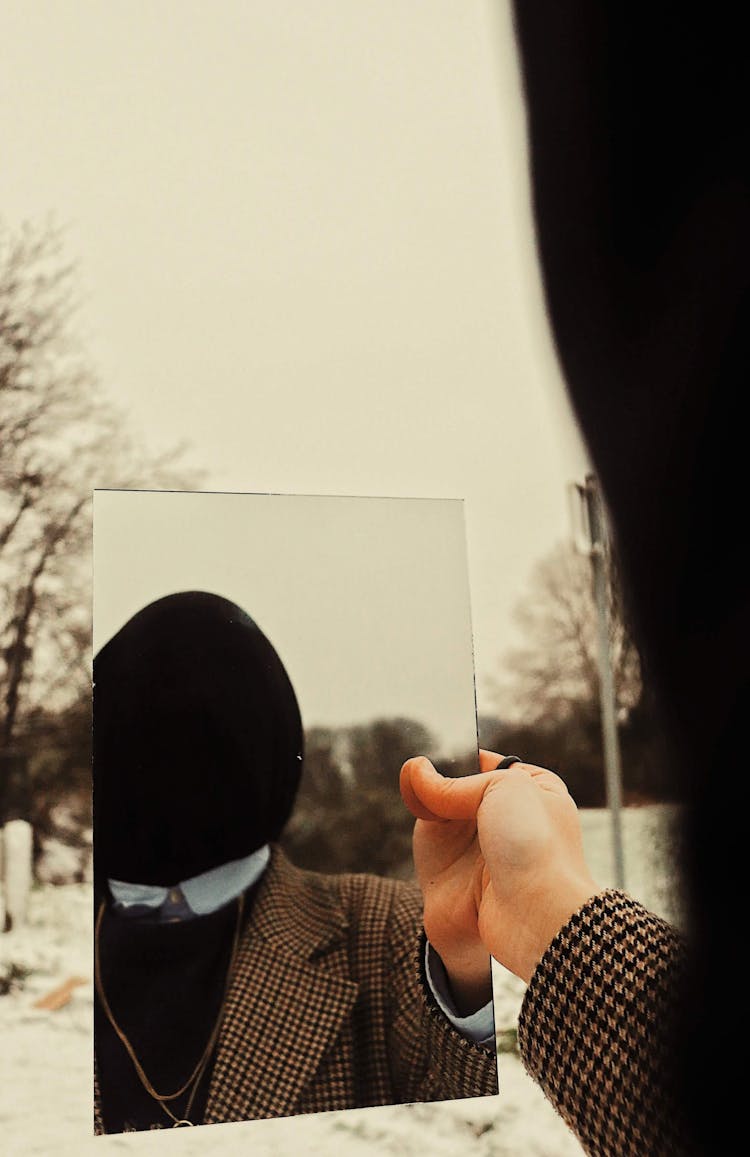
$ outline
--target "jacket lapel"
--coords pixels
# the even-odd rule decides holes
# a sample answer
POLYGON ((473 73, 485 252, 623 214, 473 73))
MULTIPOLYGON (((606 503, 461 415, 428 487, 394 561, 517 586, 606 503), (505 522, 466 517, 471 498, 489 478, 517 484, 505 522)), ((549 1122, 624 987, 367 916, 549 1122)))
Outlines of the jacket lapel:
POLYGON ((327 1048, 332 1044, 356 1001, 358 987, 348 976, 346 945, 347 924, 333 878, 301 871, 292 865, 277 847, 256 896, 253 912, 243 936, 227 1001, 204 1122, 231 1121, 290 1115, 314 1075, 327 1048))

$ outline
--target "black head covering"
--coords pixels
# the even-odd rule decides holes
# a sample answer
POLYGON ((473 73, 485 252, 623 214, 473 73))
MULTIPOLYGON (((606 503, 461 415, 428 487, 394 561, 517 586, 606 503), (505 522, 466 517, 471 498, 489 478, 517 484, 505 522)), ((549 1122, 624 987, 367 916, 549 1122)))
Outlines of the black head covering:
POLYGON ((185 592, 164 597, 142 609, 103 647, 94 660, 94 801, 95 873, 99 890, 106 878, 167 886, 247 854, 279 836, 291 812, 302 768, 303 738, 300 714, 292 685, 273 646, 247 614, 225 598, 202 592, 185 592))

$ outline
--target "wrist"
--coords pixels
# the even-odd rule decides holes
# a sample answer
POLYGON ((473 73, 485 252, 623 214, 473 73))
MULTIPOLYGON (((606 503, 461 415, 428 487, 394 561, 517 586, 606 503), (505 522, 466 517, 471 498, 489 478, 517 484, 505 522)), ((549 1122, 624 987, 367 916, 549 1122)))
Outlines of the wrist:
POLYGON ((456 1013, 461 1017, 469 1016, 482 1008, 492 1000, 492 979, 490 954, 480 941, 477 946, 470 948, 466 946, 462 949, 452 948, 441 950, 431 943, 443 966, 456 1013))
POLYGON ((524 916, 519 913, 523 934, 518 946, 516 965, 511 969, 528 984, 538 964, 554 939, 571 918, 583 905, 602 889, 588 876, 555 879, 554 885, 534 890, 526 899, 524 916))

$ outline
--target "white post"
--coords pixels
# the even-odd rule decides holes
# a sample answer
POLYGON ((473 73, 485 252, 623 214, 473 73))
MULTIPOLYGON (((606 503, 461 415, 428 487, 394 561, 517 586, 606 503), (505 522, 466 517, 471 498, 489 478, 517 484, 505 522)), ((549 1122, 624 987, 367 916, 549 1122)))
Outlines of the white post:
POLYGON ((24 925, 27 919, 33 867, 33 845, 32 826, 27 820, 14 819, 6 822, 3 829, 1 873, 2 873, 4 900, 4 930, 8 932, 24 925))

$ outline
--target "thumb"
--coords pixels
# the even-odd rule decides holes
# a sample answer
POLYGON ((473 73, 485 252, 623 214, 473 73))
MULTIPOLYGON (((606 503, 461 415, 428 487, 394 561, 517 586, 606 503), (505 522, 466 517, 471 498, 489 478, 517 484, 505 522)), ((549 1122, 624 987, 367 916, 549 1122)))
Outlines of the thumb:
POLYGON ((400 789, 403 800, 407 807, 417 818, 430 821, 445 820, 465 820, 474 819, 485 792, 493 781, 492 777, 482 773, 459 778, 444 777, 438 773, 430 761, 424 757, 416 757, 408 760, 403 766, 400 775, 400 789))

